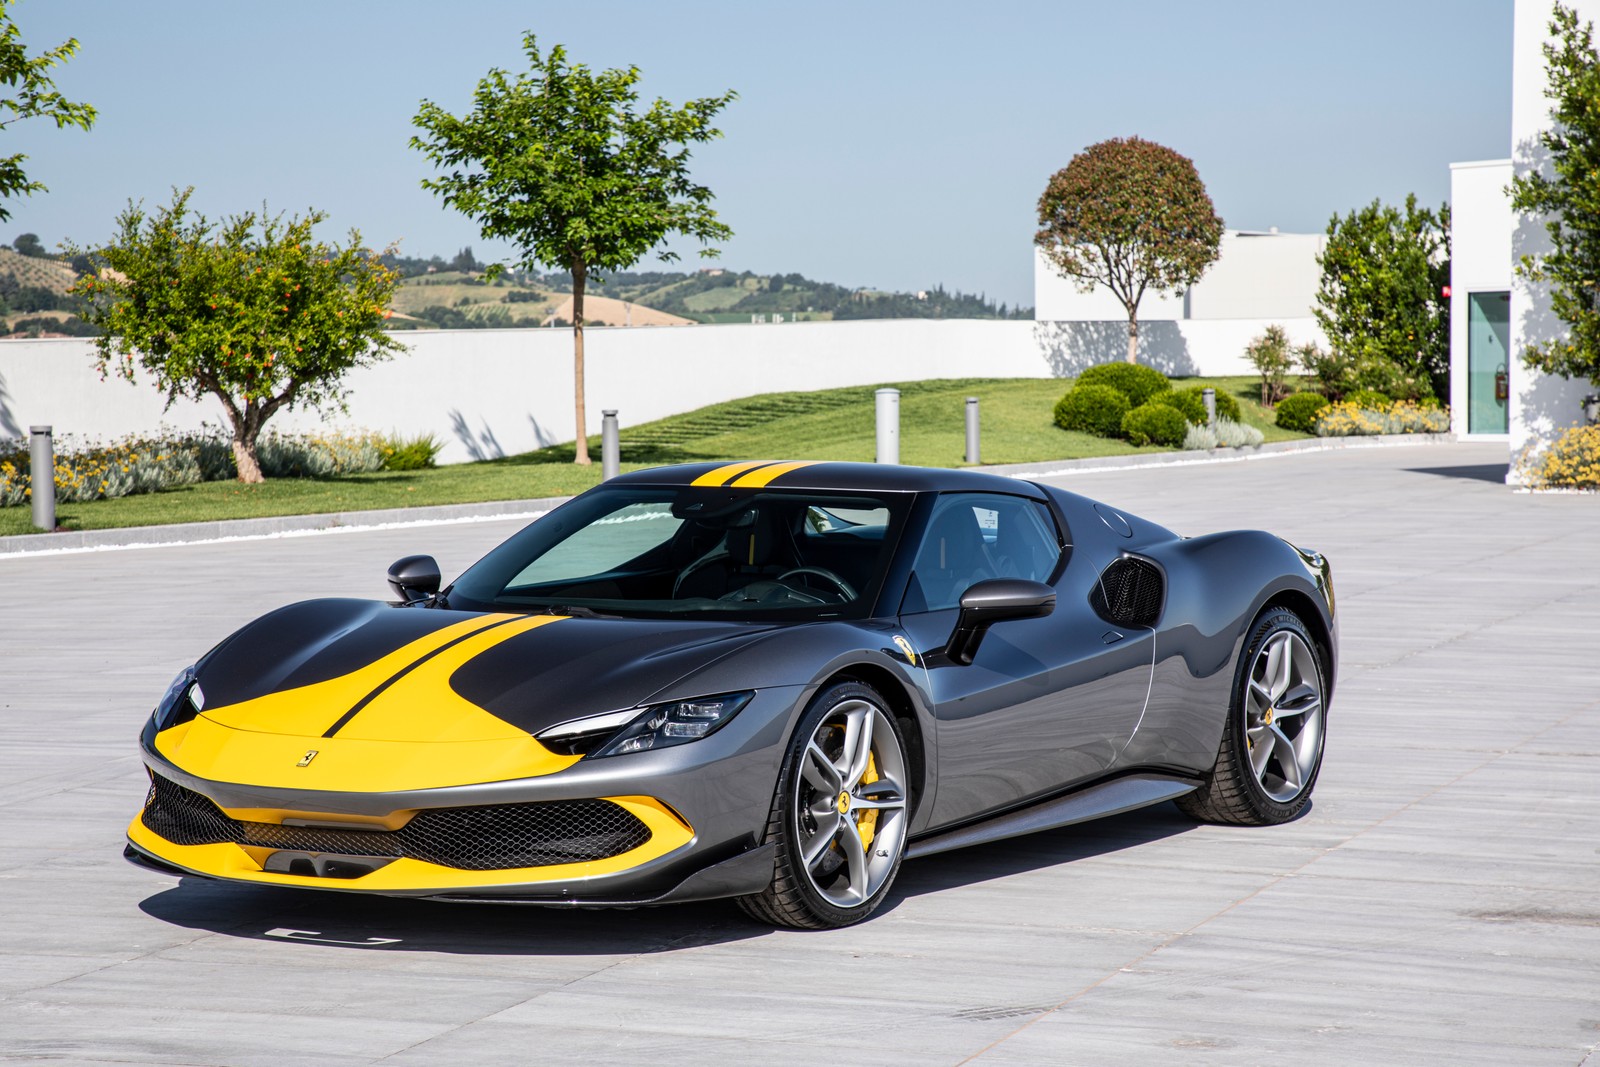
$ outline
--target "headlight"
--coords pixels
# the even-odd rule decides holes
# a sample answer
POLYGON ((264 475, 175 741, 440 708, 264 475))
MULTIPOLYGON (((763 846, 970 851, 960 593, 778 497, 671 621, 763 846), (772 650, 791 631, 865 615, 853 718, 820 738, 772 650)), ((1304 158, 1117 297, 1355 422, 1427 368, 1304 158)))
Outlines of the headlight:
POLYGON ((675 746, 706 737, 720 728, 748 703, 754 694, 747 691, 654 705, 641 711, 615 712, 561 724, 538 735, 540 742, 557 751, 596 758, 675 746))
POLYGON ((158 732, 189 721, 204 707, 204 695, 196 679, 194 668, 190 666, 181 671, 169 686, 154 711, 152 717, 158 732))

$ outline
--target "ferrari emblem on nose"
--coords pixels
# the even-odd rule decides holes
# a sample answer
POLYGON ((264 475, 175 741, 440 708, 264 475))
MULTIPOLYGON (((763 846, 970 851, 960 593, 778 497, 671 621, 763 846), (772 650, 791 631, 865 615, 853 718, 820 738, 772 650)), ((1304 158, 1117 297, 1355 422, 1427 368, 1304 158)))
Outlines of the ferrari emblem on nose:
POLYGON ((296 766, 302 768, 307 767, 318 754, 320 750, 309 750, 298 762, 296 766))

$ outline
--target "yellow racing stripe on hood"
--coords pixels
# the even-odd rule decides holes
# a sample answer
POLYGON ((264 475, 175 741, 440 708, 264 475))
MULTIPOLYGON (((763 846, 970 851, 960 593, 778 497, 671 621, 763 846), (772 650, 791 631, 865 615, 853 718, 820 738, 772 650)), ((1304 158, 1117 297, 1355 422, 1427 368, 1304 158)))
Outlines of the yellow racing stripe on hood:
POLYGON ((694 479, 690 484, 694 486, 724 486, 733 478, 750 470, 764 466, 772 462, 767 460, 761 461, 749 461, 732 463, 712 470, 694 479))
POLYGON ((737 488, 761 488, 767 486, 776 479, 795 470, 814 465, 820 461, 803 461, 772 464, 750 472, 734 480, 730 486, 737 488))

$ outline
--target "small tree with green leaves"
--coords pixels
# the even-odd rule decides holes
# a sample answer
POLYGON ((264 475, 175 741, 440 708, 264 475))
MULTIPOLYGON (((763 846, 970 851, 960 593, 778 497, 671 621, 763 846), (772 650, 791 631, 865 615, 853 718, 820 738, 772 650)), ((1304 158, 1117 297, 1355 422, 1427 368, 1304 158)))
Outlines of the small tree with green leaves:
POLYGON ((1274 324, 1268 326, 1262 335, 1252 340, 1246 349, 1246 359, 1261 376, 1261 404, 1269 408, 1288 394, 1286 378, 1294 363, 1294 357, 1287 334, 1281 325, 1274 324))
POLYGON ((95 341, 100 369, 134 381, 136 367, 152 375, 169 400, 217 397, 227 415, 239 480, 262 482, 256 446, 264 424, 281 409, 343 407, 342 377, 351 369, 373 363, 402 347, 384 328, 388 305, 401 276, 383 265, 353 229, 345 247, 317 242, 312 228, 327 217, 314 209, 301 218, 244 213, 215 224, 187 208, 192 190, 185 190, 151 216, 132 203, 119 215, 114 239, 91 254, 99 269, 75 287, 88 300, 82 317, 101 331, 95 341))
MULTIPOLYGON (((704 244, 733 235, 711 208, 712 192, 689 179, 689 146, 721 136, 711 121, 736 95, 733 91, 675 106, 659 98, 647 110, 638 110, 638 67, 594 73, 583 64, 570 64, 562 45, 542 54, 533 33, 522 38, 530 70, 514 77, 494 68, 478 83, 471 112, 459 118, 425 99, 413 121, 424 132, 410 140, 442 173, 421 183, 478 223, 483 238, 512 241, 518 252, 516 266, 529 270, 545 265, 570 272, 573 295, 576 463, 588 464, 584 383, 584 297, 588 281, 604 281, 604 272, 627 270, 672 234, 691 236, 704 244)), ((658 253, 664 261, 678 258, 671 250, 658 253)), ((706 246, 700 255, 715 256, 718 250, 706 246)), ((488 268, 492 279, 504 265, 488 268)))
POLYGON ((1403 210, 1376 201, 1341 218, 1335 214, 1328 224, 1326 245, 1318 260, 1322 273, 1314 313, 1336 355, 1352 363, 1358 387, 1379 390, 1395 398, 1416 399, 1448 394, 1449 356, 1449 306, 1443 292, 1450 279, 1450 208, 1443 204, 1437 212, 1417 207, 1416 196, 1408 195, 1403 210))
MULTIPOLYGON (((76 38, 31 57, 9 12, 14 0, 0 0, 0 85, 8 95, 0 98, 0 129, 7 129, 17 122, 36 117, 52 119, 58 129, 73 126, 88 131, 94 123, 96 112, 92 106, 68 100, 56 90, 49 72, 75 55, 79 46, 76 38)), ((29 178, 24 167, 28 156, 19 153, 0 157, 0 200, 47 190, 42 183, 29 178)), ((12 213, 0 202, 0 222, 9 219, 12 213)))
POLYGON ((1552 102, 1553 126, 1539 134, 1539 143, 1549 152, 1549 174, 1539 169, 1513 179, 1510 191, 1513 209, 1527 215, 1542 216, 1552 246, 1547 253, 1524 255, 1515 269, 1521 278, 1548 285, 1552 312, 1570 327, 1569 335, 1528 346, 1520 356, 1527 367, 1572 378, 1585 378, 1600 387, 1600 58, 1593 43, 1593 23, 1580 23, 1575 12, 1557 3, 1549 26, 1550 38, 1543 46, 1548 78, 1546 95, 1552 102))
POLYGON ((1101 284, 1112 292, 1128 313, 1127 363, 1136 362, 1139 304, 1146 291, 1181 291, 1193 285, 1218 257, 1223 224, 1191 160, 1167 147, 1135 137, 1109 140, 1089 147, 1052 176, 1038 203, 1039 228, 1034 242, 1060 274, 1076 280, 1083 292, 1101 284))

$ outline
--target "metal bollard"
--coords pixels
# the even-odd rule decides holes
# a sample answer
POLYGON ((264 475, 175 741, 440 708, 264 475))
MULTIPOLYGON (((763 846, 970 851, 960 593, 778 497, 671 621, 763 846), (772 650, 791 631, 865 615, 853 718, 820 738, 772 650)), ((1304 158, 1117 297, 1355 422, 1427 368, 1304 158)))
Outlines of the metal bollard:
POLYGON ((966 397, 965 418, 966 446, 966 463, 970 465, 978 465, 980 461, 979 398, 975 397, 966 397))
POLYGON ((899 464, 899 391, 891 388, 878 389, 875 394, 876 412, 876 462, 882 464, 899 464))
POLYGON ((602 411, 602 480, 609 480, 617 476, 620 470, 620 446, 617 410, 611 409, 602 411))
POLYGON ((52 425, 30 426, 30 476, 33 526, 43 530, 54 531, 56 527, 55 473, 54 466, 52 425))
POLYGON ((1202 397, 1206 414, 1207 426, 1214 426, 1216 422, 1216 394, 1214 388, 1207 387, 1202 390, 1202 397))

